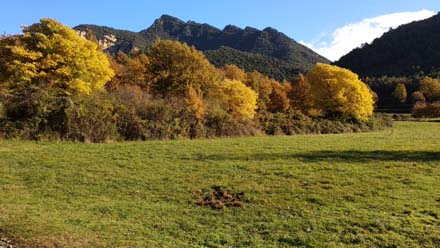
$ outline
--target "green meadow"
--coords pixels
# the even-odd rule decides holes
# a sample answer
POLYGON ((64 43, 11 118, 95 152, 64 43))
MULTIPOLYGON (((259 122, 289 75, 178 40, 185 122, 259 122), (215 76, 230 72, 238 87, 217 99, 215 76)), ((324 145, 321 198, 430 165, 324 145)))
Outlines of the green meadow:
POLYGON ((11 141, 0 141, 0 236, 12 239, 17 247, 440 247, 440 122, 396 122, 395 127, 379 132, 331 135, 287 136, 141 142, 131 142, 104 144, 11 141), (242 207, 226 206, 220 210, 198 204, 201 194, 208 194, 217 186, 230 193, 243 193, 242 207))

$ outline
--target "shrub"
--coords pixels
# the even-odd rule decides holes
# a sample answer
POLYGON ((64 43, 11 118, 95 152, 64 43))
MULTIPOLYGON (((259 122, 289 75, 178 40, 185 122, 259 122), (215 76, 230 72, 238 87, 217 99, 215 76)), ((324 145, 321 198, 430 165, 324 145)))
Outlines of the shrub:
POLYGON ((0 138, 4 139, 8 139, 21 138, 23 133, 23 122, 15 122, 9 121, 6 119, 1 119, 0 122, 0 138))
POLYGON ((142 140, 165 139, 188 138, 200 138, 205 136, 203 121, 204 120, 197 101, 189 101, 194 99, 183 99, 171 97, 167 99, 155 98, 143 92, 139 87, 133 86, 125 86, 114 92, 114 104, 118 117, 118 124, 117 122, 118 132, 127 140, 142 140))
POLYGON ((392 119, 386 116, 377 115, 369 118, 368 120, 360 122, 354 121, 351 122, 345 121, 324 119, 320 118, 311 118, 302 114, 300 111, 287 114, 283 113, 267 113, 259 115, 259 121, 262 128, 265 133, 271 135, 278 135, 283 134, 287 135, 304 134, 321 134, 340 133, 381 130, 392 126, 392 119))
POLYGON ((4 131, 7 137, 39 140, 44 139, 60 139, 60 134, 63 129, 65 114, 64 110, 66 105, 66 97, 57 97, 55 92, 41 90, 29 90, 29 92, 24 92, 21 94, 10 95, 5 102, 5 106, 6 120, 8 128, 4 131), (14 126, 18 130, 12 130, 14 126))
POLYGON ((173 100, 166 101, 161 99, 155 99, 149 95, 142 92, 139 88, 131 86, 125 86, 114 93, 114 101, 115 111, 118 117, 117 124, 117 130, 125 140, 143 140, 166 139, 173 139, 181 137, 188 137, 189 124, 184 121, 184 117, 181 115, 184 111, 183 106, 178 104, 173 100))
POLYGON ((101 142, 113 140, 117 140, 119 136, 116 129, 117 118, 113 104, 106 94, 100 94, 98 95, 86 96, 69 99, 67 108, 65 109, 66 115, 64 130, 61 135, 63 139, 87 142, 101 142))
POLYGON ((237 136, 250 136, 261 135, 262 131, 258 128, 254 121, 243 119, 239 120, 235 119, 229 114, 224 110, 220 108, 214 108, 209 111, 206 116, 205 119, 206 137, 214 137, 237 136))
POLYGON ((419 102, 423 102, 422 103, 426 101, 426 99, 423 93, 419 91, 416 91, 411 94, 411 100, 413 104, 415 104, 419 102))
POLYGON ((413 107, 412 111, 412 115, 417 118, 435 118, 440 117, 440 102, 435 102, 430 104, 422 103, 418 103, 413 107))
POLYGON ((167 101, 160 99, 146 102, 142 109, 140 109, 138 113, 141 119, 145 121, 145 131, 144 136, 145 134, 146 139, 170 139, 185 138, 189 137, 189 133, 190 125, 185 120, 183 107, 176 104, 171 101, 167 101))
POLYGON ((149 96, 144 93, 138 86, 132 86, 126 85, 119 88, 112 93, 113 97, 113 103, 117 116, 118 116, 116 125, 118 132, 124 140, 146 140, 145 133, 146 133, 145 128, 145 120, 142 120, 138 113, 140 111, 141 111, 145 101, 147 101, 149 96))

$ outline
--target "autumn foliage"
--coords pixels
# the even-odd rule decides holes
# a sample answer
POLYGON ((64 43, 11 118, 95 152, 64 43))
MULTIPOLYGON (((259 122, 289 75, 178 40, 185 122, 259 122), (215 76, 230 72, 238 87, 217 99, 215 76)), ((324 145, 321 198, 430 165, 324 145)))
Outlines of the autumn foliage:
POLYGON ((21 92, 30 88, 51 88, 60 90, 69 95, 80 93, 89 94, 96 90, 103 90, 105 85, 112 77, 114 73, 110 68, 110 64, 107 56, 98 50, 96 44, 87 40, 81 38, 71 29, 51 19, 44 18, 38 23, 24 28, 22 35, 7 37, 0 40, 0 53, 5 61, 2 65, 1 71, 3 82, 7 82, 6 89, 14 93, 21 92))
POLYGON ((404 83, 398 83, 396 86, 395 91, 394 89, 393 95, 395 98, 395 99, 401 103, 402 103, 406 102, 407 98, 407 91, 404 83))
POLYGON ((91 41, 82 38, 73 30, 52 19, 42 19, 40 23, 24 28, 21 35, 1 37, 0 42, 0 105, 2 109, 0 117, 0 135, 7 137, 19 137, 33 139, 62 139, 98 142, 117 139, 131 140, 190 138, 235 135, 250 135, 260 133, 274 134, 279 133, 291 134, 296 133, 319 133, 346 130, 336 123, 333 129, 332 121, 307 116, 317 109, 329 117, 340 116, 344 119, 360 123, 368 120, 373 111, 373 99, 370 90, 350 71, 330 65, 319 64, 305 77, 300 75, 292 82, 274 80, 256 71, 248 72, 232 64, 218 69, 210 63, 201 52, 181 42, 168 40, 158 40, 144 51, 137 51, 130 54, 119 53, 111 57, 101 51, 93 34, 86 35, 91 41))
POLYGON ((318 63, 307 75, 307 79, 310 84, 310 91, 314 107, 323 111, 326 116, 340 116, 346 118, 353 118, 360 121, 364 121, 373 115, 374 105, 373 96, 368 87, 363 82, 359 80, 358 76, 350 71, 336 66, 318 63))
POLYGON ((222 102, 227 110, 234 118, 238 118, 242 117, 250 119, 253 119, 256 113, 256 105, 258 96, 257 93, 238 80, 234 80, 226 79, 220 85, 221 96, 220 97, 222 102))
POLYGON ((292 85, 291 83, 291 89, 287 90, 289 98, 293 108, 297 109, 304 113, 306 113, 308 109, 309 109, 311 105, 310 90, 310 85, 306 78, 301 74, 300 74, 297 79, 292 85))
POLYGON ((424 96, 429 101, 433 101, 440 100, 440 81, 436 79, 429 77, 424 77, 420 82, 419 90, 424 96))

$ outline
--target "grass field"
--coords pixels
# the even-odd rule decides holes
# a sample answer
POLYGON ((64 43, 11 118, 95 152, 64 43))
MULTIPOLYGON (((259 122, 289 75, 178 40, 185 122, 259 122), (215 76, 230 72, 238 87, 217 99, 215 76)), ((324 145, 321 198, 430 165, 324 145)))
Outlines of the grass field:
POLYGON ((0 235, 13 239, 19 247, 268 247, 440 247, 440 122, 398 122, 393 129, 371 133, 311 136, 235 138, 210 140, 143 142, 107 144, 43 143, 15 141, 0 141, 0 235), (196 191, 208 191, 214 186, 221 186, 230 192, 245 192, 245 207, 215 210, 197 205, 196 191))

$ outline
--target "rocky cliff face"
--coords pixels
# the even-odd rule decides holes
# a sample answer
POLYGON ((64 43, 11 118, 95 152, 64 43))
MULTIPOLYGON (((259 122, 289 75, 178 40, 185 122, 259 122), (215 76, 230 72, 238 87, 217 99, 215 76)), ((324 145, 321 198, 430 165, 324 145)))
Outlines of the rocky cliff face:
MULTIPOLYGON (((108 50, 115 46, 118 40, 115 35, 111 34, 107 35, 107 34, 102 37, 103 38, 98 40, 99 48, 103 50, 108 50)), ((88 31, 83 31, 79 30, 78 32, 77 30, 78 35, 83 38, 86 39, 89 37, 88 31)))

